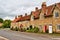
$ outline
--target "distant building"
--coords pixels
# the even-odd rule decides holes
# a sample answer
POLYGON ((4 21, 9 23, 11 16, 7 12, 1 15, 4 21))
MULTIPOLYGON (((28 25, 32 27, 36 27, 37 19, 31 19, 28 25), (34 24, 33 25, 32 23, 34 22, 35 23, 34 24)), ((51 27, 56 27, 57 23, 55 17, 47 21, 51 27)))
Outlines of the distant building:
POLYGON ((25 16, 20 15, 15 17, 16 18, 12 21, 11 26, 11 27, 15 27, 13 28, 18 27, 19 29, 22 24, 23 26, 22 27, 26 28, 30 26, 31 25, 34 27, 35 26, 39 28, 40 30, 41 31, 46 32, 46 31, 50 25, 51 25, 54 32, 60 32, 60 3, 58 3, 48 6, 47 7, 46 2, 43 2, 41 6, 43 8, 39 9, 37 8, 39 7, 36 7, 34 12, 33 10, 30 15, 27 15, 27 13, 25 13, 25 16))

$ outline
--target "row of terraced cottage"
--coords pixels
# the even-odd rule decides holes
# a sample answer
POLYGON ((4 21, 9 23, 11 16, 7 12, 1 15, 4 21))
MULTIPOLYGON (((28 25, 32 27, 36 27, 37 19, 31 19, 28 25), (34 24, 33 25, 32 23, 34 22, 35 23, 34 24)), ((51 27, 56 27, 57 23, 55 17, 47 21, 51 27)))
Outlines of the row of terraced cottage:
POLYGON ((12 28, 19 27, 17 28, 23 27, 21 28, 26 28, 32 25, 34 28, 36 26, 37 27, 41 30, 40 31, 46 32, 47 29, 49 29, 49 26, 52 26, 52 31, 56 32, 60 32, 60 3, 56 3, 52 5, 48 6, 47 7, 46 2, 43 2, 41 6, 41 9, 38 9, 38 7, 35 8, 35 11, 32 11, 30 15, 27 15, 27 13, 25 13, 25 16, 20 15, 15 17, 15 18, 11 23, 11 28, 14 27, 12 28))

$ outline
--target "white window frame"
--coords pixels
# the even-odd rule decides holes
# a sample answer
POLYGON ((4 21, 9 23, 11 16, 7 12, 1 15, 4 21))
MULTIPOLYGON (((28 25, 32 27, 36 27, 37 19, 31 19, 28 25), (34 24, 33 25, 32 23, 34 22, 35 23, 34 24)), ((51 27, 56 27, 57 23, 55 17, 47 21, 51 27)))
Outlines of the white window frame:
POLYGON ((57 25, 57 30, 60 30, 60 24, 57 25))
POLYGON ((33 21, 34 20, 34 16, 32 14, 31 16, 31 21, 33 21))
POLYGON ((54 17, 57 18, 59 18, 59 13, 58 12, 55 12, 54 17), (58 16, 56 17, 56 14, 58 13, 58 16))

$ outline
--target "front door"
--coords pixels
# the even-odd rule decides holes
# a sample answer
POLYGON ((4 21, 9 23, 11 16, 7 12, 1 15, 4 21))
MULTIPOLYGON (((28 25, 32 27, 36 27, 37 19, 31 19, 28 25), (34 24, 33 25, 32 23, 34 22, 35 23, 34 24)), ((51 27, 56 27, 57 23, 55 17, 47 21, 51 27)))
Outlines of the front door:
POLYGON ((45 25, 44 28, 44 32, 48 31, 47 30, 47 25, 45 25))

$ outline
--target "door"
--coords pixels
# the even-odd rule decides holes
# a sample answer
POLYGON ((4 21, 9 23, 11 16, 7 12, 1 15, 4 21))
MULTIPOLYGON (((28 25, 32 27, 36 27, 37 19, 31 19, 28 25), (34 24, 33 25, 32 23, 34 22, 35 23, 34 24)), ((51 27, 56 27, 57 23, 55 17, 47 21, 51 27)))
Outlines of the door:
POLYGON ((49 33, 52 33, 52 26, 50 24, 49 29, 49 33))
POLYGON ((47 25, 45 25, 44 28, 44 32, 48 31, 47 30, 47 25))

